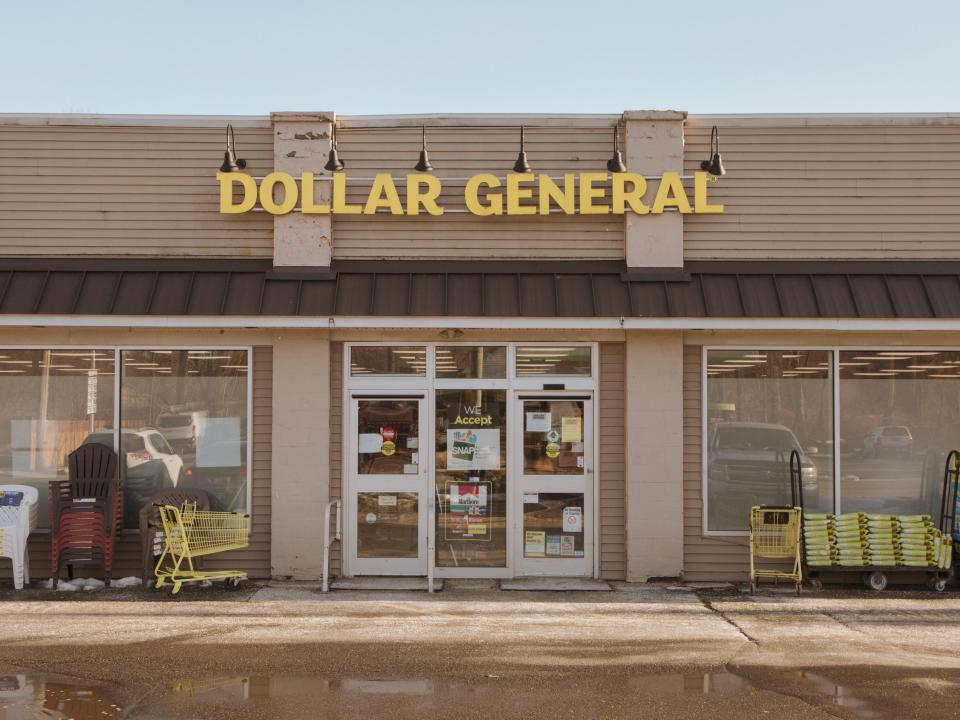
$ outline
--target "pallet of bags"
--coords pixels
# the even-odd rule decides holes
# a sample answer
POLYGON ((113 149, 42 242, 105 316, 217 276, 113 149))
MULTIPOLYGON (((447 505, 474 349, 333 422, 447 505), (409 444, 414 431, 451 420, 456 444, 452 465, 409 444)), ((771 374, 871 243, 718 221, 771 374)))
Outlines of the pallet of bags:
POLYGON ((892 567, 901 564, 901 552, 899 540, 901 531, 901 526, 896 516, 887 514, 867 514, 867 547, 871 565, 892 567))
POLYGON ((849 567, 862 567, 870 564, 869 544, 869 532, 866 513, 854 512, 835 516, 834 522, 836 535, 836 542, 839 565, 849 567))
POLYGON ((816 566, 827 566, 837 564, 839 558, 836 546, 836 536, 833 515, 824 513, 804 513, 803 531, 804 539, 804 553, 807 565, 816 566))

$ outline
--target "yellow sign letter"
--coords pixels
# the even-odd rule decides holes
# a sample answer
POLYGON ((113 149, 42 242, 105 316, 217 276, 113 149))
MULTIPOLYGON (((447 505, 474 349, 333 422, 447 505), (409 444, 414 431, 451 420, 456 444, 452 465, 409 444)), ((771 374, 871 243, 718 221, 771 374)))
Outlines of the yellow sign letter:
POLYGON ((664 172, 661 179, 650 213, 655 214, 662 214, 665 207, 675 207, 682 214, 691 214, 691 208, 679 174, 675 172, 664 172))
POLYGON ((443 215, 443 209, 436 202, 441 192, 441 182, 436 176, 425 174, 409 174, 407 178, 407 215, 418 215, 421 204, 430 215, 437 216, 443 215), (421 185, 427 185, 425 190, 421 189, 421 185))
POLYGON ((698 171, 694 173, 695 187, 695 201, 694 205, 696 214, 720 214, 724 212, 724 204, 709 204, 707 194, 707 173, 702 171, 698 171))
POLYGON ((403 208, 397 191, 391 175, 387 173, 377 173, 374 178, 363 213, 369 215, 375 214, 378 208, 388 208, 393 215, 404 215, 403 208))
POLYGON ((566 214, 570 215, 575 214, 575 182, 573 173, 565 173, 563 177, 563 191, 547 174, 541 174, 539 178, 539 213, 544 216, 549 214, 551 200, 566 214))
POLYGON ((503 197, 499 194, 486 193, 484 197, 486 204, 481 203, 478 196, 480 185, 490 188, 499 188, 501 184, 497 176, 490 174, 478 174, 470 177, 464 191, 465 204, 470 212, 475 215, 482 216, 501 215, 503 211, 503 197))
POLYGON ((332 212, 338 214, 360 214, 362 209, 359 204, 346 204, 346 175, 342 172, 333 172, 333 178, 332 201, 332 212))
POLYGON ((280 172, 272 172, 265 176, 260 185, 259 195, 261 204, 268 213, 275 215, 282 215, 291 212, 297 204, 298 198, 298 188, 296 182, 289 174, 280 172), (282 186, 284 191, 282 201, 278 203, 274 201, 274 189, 277 184, 282 186))
POLYGON ((314 197, 315 187, 314 174, 311 172, 303 172, 301 175, 301 212, 304 214, 330 214, 330 208, 328 204, 316 205, 314 197))
POLYGON ((627 204, 635 214, 644 215, 649 214, 649 209, 643 202, 643 197, 646 192, 647 186, 645 178, 641 175, 636 173, 612 173, 612 198, 614 214, 623 214, 627 204), (627 190, 628 185, 631 189, 627 190))
POLYGON ((216 178, 220 184, 220 214, 236 214, 249 212, 255 205, 257 198, 257 188, 255 180, 247 174, 235 172, 226 173, 216 172, 216 178), (234 182, 240 182, 243 192, 243 196, 239 204, 233 204, 234 182))
POLYGON ((519 201, 532 199, 533 195, 533 191, 532 187, 521 187, 521 183, 533 183, 536 177, 530 173, 510 173, 506 175, 507 189, 507 215, 535 215, 538 209, 532 205, 522 205, 519 201))
POLYGON ((610 211, 610 207, 602 204, 594 204, 594 200, 602 199, 605 195, 605 188, 601 187, 593 187, 594 183, 604 182, 607 177, 606 173, 581 173, 580 178, 580 214, 584 215, 591 214, 608 214, 610 211))

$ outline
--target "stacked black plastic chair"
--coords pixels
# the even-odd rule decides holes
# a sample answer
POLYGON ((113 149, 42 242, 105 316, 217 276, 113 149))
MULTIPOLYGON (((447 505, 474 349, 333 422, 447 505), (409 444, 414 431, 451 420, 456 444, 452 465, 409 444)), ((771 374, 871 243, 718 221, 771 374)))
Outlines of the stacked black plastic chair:
POLYGON ((105 585, 110 586, 116 533, 122 519, 122 493, 119 481, 117 453, 105 445, 93 443, 82 446, 69 455, 69 480, 50 482, 50 508, 52 544, 52 587, 56 589, 61 570, 66 566, 72 578, 74 566, 93 564, 102 566, 105 585))

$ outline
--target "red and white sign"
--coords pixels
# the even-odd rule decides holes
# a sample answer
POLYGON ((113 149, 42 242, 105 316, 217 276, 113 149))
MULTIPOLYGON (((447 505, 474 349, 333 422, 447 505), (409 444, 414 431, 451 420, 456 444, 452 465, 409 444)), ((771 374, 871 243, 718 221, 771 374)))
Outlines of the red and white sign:
POLYGON ((380 434, 384 441, 394 441, 396 438, 396 433, 395 429, 391 426, 387 426, 380 429, 380 434))

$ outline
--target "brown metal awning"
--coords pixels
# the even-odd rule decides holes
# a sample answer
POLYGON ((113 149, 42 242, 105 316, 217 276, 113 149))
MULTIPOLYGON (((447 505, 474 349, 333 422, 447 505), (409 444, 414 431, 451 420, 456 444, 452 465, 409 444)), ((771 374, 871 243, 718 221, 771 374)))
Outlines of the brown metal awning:
POLYGON ((845 262, 694 262, 679 271, 628 270, 621 262, 414 262, 410 261, 338 262, 327 272, 275 270, 269 261, 78 259, 0 259, 0 314, 166 316, 391 317, 698 318, 896 318, 960 319, 960 262, 845 262))

